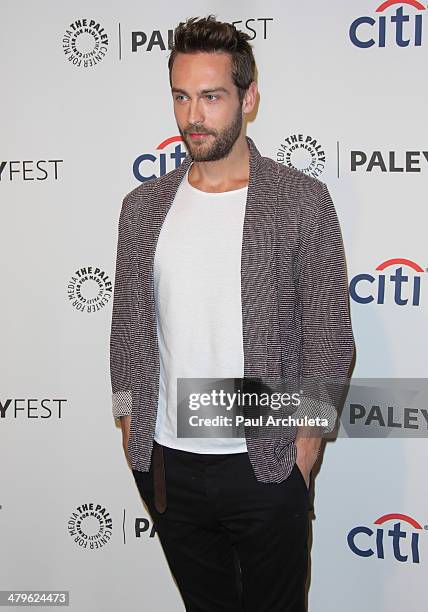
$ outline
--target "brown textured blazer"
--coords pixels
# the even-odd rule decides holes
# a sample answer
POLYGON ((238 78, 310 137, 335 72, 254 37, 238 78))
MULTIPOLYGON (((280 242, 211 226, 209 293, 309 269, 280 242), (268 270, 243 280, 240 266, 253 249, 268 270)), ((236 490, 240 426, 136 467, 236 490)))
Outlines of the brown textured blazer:
MULTIPOLYGON (((350 318, 345 257, 339 223, 327 186, 319 180, 261 155, 251 138, 247 137, 250 154, 250 171, 243 230, 241 265, 241 283, 244 362, 244 377, 267 381, 282 379, 319 380, 328 377, 346 379, 354 351, 354 341, 350 318)), ((114 417, 132 414, 128 449, 133 470, 149 471, 157 412, 159 384, 159 357, 154 296, 153 263, 158 236, 179 185, 192 160, 188 154, 180 166, 161 177, 144 182, 125 196, 120 213, 110 343, 110 360, 113 412, 114 417)), ((296 427, 282 428, 280 437, 246 435, 247 448, 256 478, 263 482, 281 482, 290 474, 296 459, 296 427)), ((326 414, 325 405, 317 404, 309 414, 326 414)))

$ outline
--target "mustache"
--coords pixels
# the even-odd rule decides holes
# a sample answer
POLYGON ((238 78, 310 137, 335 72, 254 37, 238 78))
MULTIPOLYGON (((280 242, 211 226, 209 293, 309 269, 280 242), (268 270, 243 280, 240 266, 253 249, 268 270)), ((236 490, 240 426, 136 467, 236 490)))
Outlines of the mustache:
POLYGON ((185 134, 194 133, 201 133, 213 135, 215 136, 217 132, 210 131, 199 126, 191 126, 187 128, 186 128, 184 132, 185 134))

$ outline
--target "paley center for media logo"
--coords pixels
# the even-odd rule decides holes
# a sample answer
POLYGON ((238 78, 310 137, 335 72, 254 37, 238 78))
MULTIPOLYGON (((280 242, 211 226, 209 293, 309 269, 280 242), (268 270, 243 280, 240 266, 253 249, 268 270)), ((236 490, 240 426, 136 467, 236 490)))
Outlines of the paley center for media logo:
POLYGON ((109 41, 108 36, 103 26, 97 20, 84 18, 80 18, 69 24, 64 33, 62 39, 62 45, 63 51, 68 60, 75 66, 81 68, 89 68, 98 64, 105 56, 108 50, 109 41))
POLYGON ((391 303, 401 306, 420 306, 421 300, 421 287, 422 275, 427 271, 414 261, 404 258, 393 258, 380 263, 375 269, 375 274, 361 273, 354 276, 349 283, 349 289, 350 297, 356 302, 362 304, 376 303, 380 305, 391 303))
POLYGON ((99 504, 89 502, 82 504, 74 509, 69 518, 67 526, 69 534, 77 545, 81 548, 93 550, 100 548, 109 542, 112 535, 113 523, 111 515, 106 508, 99 504))
POLYGON ((349 30, 349 36, 352 44, 359 48, 366 49, 374 46, 381 47, 394 46, 403 47, 414 46, 419 48, 422 44, 422 31, 423 17, 426 7, 417 0, 386 0, 375 9, 373 16, 367 15, 356 18, 351 24, 349 30))
MULTIPOLYGON (((70 536, 79 548, 89 550, 93 550, 98 549, 106 545, 113 538, 113 518, 114 512, 101 504, 92 501, 81 504, 72 510, 67 522, 67 529, 70 536)), ((125 507, 122 512, 121 524, 122 528, 120 532, 122 536, 122 543, 126 545, 135 541, 144 541, 155 538, 157 534, 156 528, 150 516, 144 517, 140 516, 136 516, 132 513, 128 513, 125 507)), ((119 531, 115 531, 115 537, 119 535, 119 531)))
POLYGON ((421 561, 419 545, 420 541, 420 535, 423 531, 428 529, 428 525, 423 526, 415 519, 405 514, 391 513, 382 516, 375 520, 372 527, 362 525, 352 528, 347 535, 347 542, 350 549, 353 553, 361 557, 373 557, 379 559, 394 559, 400 562, 417 563, 421 561))
POLYGON ((295 168, 313 177, 318 178, 324 170, 326 161, 326 156, 324 148, 313 135, 303 134, 292 134, 283 140, 278 149, 276 155, 276 161, 284 165, 295 168))
POLYGON ((113 286, 107 274, 100 268, 91 266, 87 266, 76 270, 69 280, 67 287, 67 294, 72 306, 77 310, 81 312, 92 313, 98 311, 108 303, 112 296, 113 286))

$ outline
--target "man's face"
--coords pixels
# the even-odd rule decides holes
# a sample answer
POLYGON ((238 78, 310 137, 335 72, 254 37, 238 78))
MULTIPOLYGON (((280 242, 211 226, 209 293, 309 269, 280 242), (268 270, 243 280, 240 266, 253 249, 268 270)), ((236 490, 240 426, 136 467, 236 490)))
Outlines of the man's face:
POLYGON ((242 130, 242 107, 238 97, 238 91, 232 80, 231 67, 231 56, 226 53, 210 53, 198 52, 193 54, 177 54, 173 66, 171 76, 174 111, 179 131, 193 160, 198 161, 216 161, 228 155, 242 130))

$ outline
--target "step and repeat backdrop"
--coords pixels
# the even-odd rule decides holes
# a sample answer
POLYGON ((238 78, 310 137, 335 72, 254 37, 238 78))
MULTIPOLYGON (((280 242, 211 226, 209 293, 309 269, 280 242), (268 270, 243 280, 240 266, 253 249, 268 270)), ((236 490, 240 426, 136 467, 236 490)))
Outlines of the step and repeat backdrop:
MULTIPOLYGON (((361 0, 357 2, 236 1, 126 2, 28 0, 2 3, 0 195, 1 250, 0 523, 0 590, 68 592, 69 608, 77 612, 153 610, 181 611, 183 606, 150 518, 140 498, 122 451, 121 430, 112 418, 108 352, 119 213, 123 196, 141 182, 164 174, 180 164, 186 152, 174 120, 167 65, 174 26, 188 17, 213 14, 248 33, 255 50, 260 98, 257 115, 246 130, 263 154, 327 183, 341 223, 348 264, 350 299, 357 354, 353 377, 407 382, 427 376, 427 252, 426 248, 428 155, 427 101, 428 5, 415 0, 361 0)), ((428 405, 404 407, 367 398, 351 415, 361 435, 342 435, 327 444, 316 481, 311 539, 309 612, 361 611, 380 612, 417 611, 427 606, 428 536, 428 500, 426 482, 428 405)))

